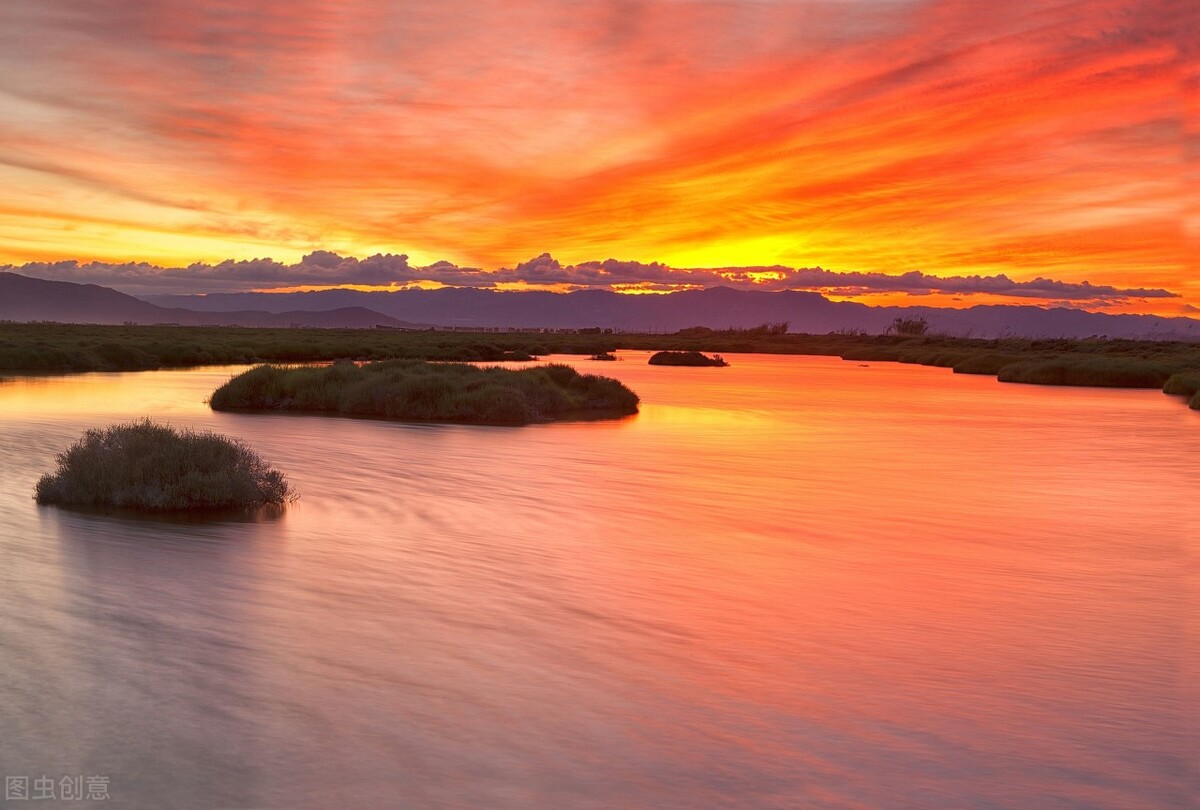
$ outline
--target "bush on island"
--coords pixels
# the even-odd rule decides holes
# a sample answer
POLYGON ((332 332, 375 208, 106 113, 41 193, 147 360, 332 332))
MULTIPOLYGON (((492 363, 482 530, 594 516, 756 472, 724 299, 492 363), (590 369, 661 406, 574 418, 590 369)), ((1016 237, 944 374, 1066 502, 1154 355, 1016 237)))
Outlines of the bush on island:
POLYGON ((710 357, 698 351, 659 351, 652 355, 648 362, 652 365, 691 366, 721 367, 729 365, 720 355, 714 355, 710 357))
POLYGON ((211 395, 210 404, 214 410, 257 411, 285 410, 420 421, 513 425, 576 418, 621 416, 637 412, 639 397, 617 380, 579 373, 569 366, 553 364, 516 370, 451 363, 400 360, 371 363, 358 367, 339 366, 285 368, 271 365, 259 366, 233 378, 211 395))
POLYGON ((156 512, 250 508, 284 504, 296 498, 282 473, 272 468, 243 442, 213 433, 174 429, 144 420, 91 430, 57 457, 58 470, 39 479, 34 495, 38 503, 82 507, 114 507, 156 512))

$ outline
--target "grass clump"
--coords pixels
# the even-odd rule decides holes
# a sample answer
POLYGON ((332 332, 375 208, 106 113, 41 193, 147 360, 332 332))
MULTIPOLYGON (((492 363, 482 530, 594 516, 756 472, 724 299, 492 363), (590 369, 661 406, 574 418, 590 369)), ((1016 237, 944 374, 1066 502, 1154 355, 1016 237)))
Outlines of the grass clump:
POLYGON ((555 364, 516 370, 462 364, 399 360, 356 365, 290 368, 267 365, 257 367, 232 379, 212 394, 210 405, 216 410, 278 410, 389 418, 399 420, 510 425, 578 418, 623 416, 637 412, 639 397, 617 380, 579 373, 569 366, 555 364))
POLYGON ((113 507, 155 512, 249 508, 285 504, 295 497, 281 472, 272 468, 244 443, 210 432, 181 431, 145 420, 86 431, 83 437, 57 457, 58 470, 39 479, 34 495, 38 503, 82 507, 113 507))
POLYGON ((658 365, 704 367, 721 367, 729 365, 720 355, 714 355, 710 357, 698 351, 658 351, 649 358, 649 364, 658 365))
POLYGON ((1200 369, 1173 374, 1163 385, 1163 392, 1170 395, 1180 395, 1193 398, 1200 390, 1200 369))
POLYGON ((1180 395, 1188 398, 1190 409, 1200 410, 1200 370, 1193 370, 1174 373, 1166 382, 1163 387, 1164 393, 1171 395, 1180 395))

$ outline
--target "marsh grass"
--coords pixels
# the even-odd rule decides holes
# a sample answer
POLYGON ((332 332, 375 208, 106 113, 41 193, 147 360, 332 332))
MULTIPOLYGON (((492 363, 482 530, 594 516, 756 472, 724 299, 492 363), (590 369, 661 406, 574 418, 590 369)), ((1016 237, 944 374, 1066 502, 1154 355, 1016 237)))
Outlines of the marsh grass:
POLYGON ((1180 395, 1190 397, 1195 396, 1200 390, 1200 370, 1175 373, 1167 380, 1163 387, 1164 393, 1171 395, 1180 395))
POLYGON ((950 367, 957 373, 997 375, 1003 381, 1049 385, 1080 385, 1110 387, 1158 387, 1178 373, 1200 373, 1200 344, 1177 341, 1109 339, 976 339, 936 335, 873 335, 849 331, 818 335, 782 331, 778 323, 755 328, 718 330, 695 326, 672 334, 601 334, 600 330, 501 332, 416 331, 353 329, 274 329, 230 327, 120 326, 0 323, 0 372, 45 373, 122 370, 226 364, 323 362, 346 358, 362 361, 405 359, 494 362, 554 354, 599 355, 622 349, 680 352, 748 352, 837 356, 852 361, 894 361, 950 367))
POLYGON ((306 329, 171 326, 122 326, 28 323, 0 323, 0 370, 40 373, 141 370, 223 364, 275 362, 280 363, 328 361, 346 357, 365 361, 388 359, 421 359, 456 362, 491 362, 528 361, 548 353, 589 354, 616 349, 611 335, 573 333, 410 331, 359 329, 306 329))
POLYGON ((697 367, 723 367, 729 364, 719 355, 708 356, 699 351, 659 351, 652 355, 647 362, 651 365, 682 366, 697 367))
POLYGON ((944 367, 952 367, 969 357, 969 353, 961 350, 940 348, 940 349, 919 350, 904 352, 899 355, 898 361, 902 363, 944 367))
POLYGON ((1161 362, 1134 358, 1064 357, 1020 361, 1003 366, 996 376, 1002 382, 1011 382, 1046 385, 1141 388, 1162 388, 1174 371, 1171 367, 1161 362))
POLYGON ((638 396, 614 379, 579 373, 569 366, 553 364, 517 370, 461 364, 398 360, 364 364, 290 368, 262 365, 235 377, 215 391, 209 402, 214 410, 312 412, 418 421, 513 425, 568 419, 629 415, 637 412, 638 396))
POLYGON ((1190 408, 1200 410, 1200 369, 1174 373, 1166 382, 1163 387, 1164 393, 1171 395, 1181 395, 1188 399, 1190 408))
POLYGON ((961 358, 952 366, 953 372, 959 374, 972 374, 996 376, 1005 366, 1026 360, 1021 355, 989 352, 977 354, 971 354, 961 358))
POLYGON ((57 456, 58 470, 39 479, 34 495, 38 503, 82 507, 111 507, 153 512, 242 509, 286 504, 295 497, 282 473, 272 468, 243 442, 212 433, 175 429, 145 420, 89 430, 76 443, 57 456))

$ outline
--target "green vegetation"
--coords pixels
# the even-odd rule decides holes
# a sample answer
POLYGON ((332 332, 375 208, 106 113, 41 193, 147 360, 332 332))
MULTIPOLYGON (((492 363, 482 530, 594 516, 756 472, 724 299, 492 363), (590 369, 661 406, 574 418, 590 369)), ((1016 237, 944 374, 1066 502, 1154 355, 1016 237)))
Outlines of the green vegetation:
POLYGON ((1095 357, 1077 358, 1053 357, 1044 359, 1024 360, 1006 365, 999 369, 997 376, 1000 381, 1050 385, 1143 388, 1161 388, 1172 375, 1172 371, 1168 366, 1158 363, 1130 358, 1113 358, 1095 357))
POLYGON ((1189 399, 1189 407, 1200 411, 1200 371, 1187 371, 1173 374, 1166 382, 1163 387, 1164 393, 1171 395, 1181 395, 1189 399))
POLYGON ((1191 397, 1190 406, 1200 410, 1200 344, 1177 341, 1150 341, 1091 339, 969 339, 926 334, 918 336, 890 335, 833 334, 822 336, 787 335, 789 344, 803 343, 806 353, 832 355, 855 361, 890 361, 952 368, 955 373, 995 375, 1002 382, 1049 385, 1154 388, 1191 397))
POLYGON ((283 410, 423 421, 511 425, 566 419, 622 416, 637 412, 638 396, 619 382, 605 377, 582 374, 565 365, 549 365, 517 370, 400 360, 376 362, 364 365, 338 364, 322 368, 259 366, 233 378, 214 393, 209 404, 216 410, 283 410))
POLYGON ((258 329, 231 327, 117 326, 0 323, 0 373, 126 370, 220 364, 326 362, 344 358, 366 361, 401 359, 490 362, 551 354, 602 355, 617 349, 712 353, 749 352, 838 356, 855 361, 893 361, 950 367, 957 373, 996 375, 1004 381, 1044 384, 1160 387, 1174 374, 1200 373, 1200 344, 1171 341, 1032 339, 973 339, 924 334, 870 335, 855 331, 819 335, 788 333, 785 322, 725 331, 696 326, 671 334, 606 334, 599 330, 482 332, 325 329, 258 329))
POLYGON ((609 352, 617 348, 612 335, 571 333, 416 331, 373 329, 276 329, 223 327, 147 326, 0 323, 0 372, 44 373, 141 370, 172 367, 273 362, 280 363, 331 361, 341 358, 369 361, 388 359, 417 359, 456 362, 527 361, 549 353, 582 354, 609 352))
POLYGON ((651 356, 647 362, 651 365, 683 366, 700 367, 721 367, 729 365, 720 355, 710 357, 698 351, 659 351, 651 356))
POLYGON ((87 431, 82 438, 57 457, 58 471, 44 476, 36 483, 35 496, 37 503, 89 507, 113 507, 155 512, 237 509, 281 505, 295 498, 282 473, 272 468, 242 442, 209 432, 180 431, 145 420, 87 431))
POLYGON ((1020 355, 991 352, 983 352, 983 353, 969 354, 957 361, 952 367, 954 373, 963 374, 976 374, 997 376, 1002 368, 1023 359, 1020 355))

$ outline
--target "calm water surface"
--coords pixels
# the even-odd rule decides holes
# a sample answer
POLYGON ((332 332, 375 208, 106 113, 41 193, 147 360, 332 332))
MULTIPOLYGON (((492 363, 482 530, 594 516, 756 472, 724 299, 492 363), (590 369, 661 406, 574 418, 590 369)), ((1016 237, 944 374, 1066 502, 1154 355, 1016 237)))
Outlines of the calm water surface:
POLYGON ((1197 567, 1200 415, 1158 392, 1018 387, 938 369, 801 357, 735 356, 727 370, 647 367, 644 353, 626 352, 619 363, 571 362, 624 380, 644 398, 641 414, 627 420, 518 428, 413 425, 307 416, 215 414, 202 401, 233 369, 91 375, 0 383, 0 771, 6 775, 106 775, 113 808, 373 808, 416 807, 1192 808, 1197 796, 1197 567), (286 473, 303 496, 282 518, 212 523, 135 520, 36 507, 33 483, 84 429, 142 416, 241 436, 286 473))

